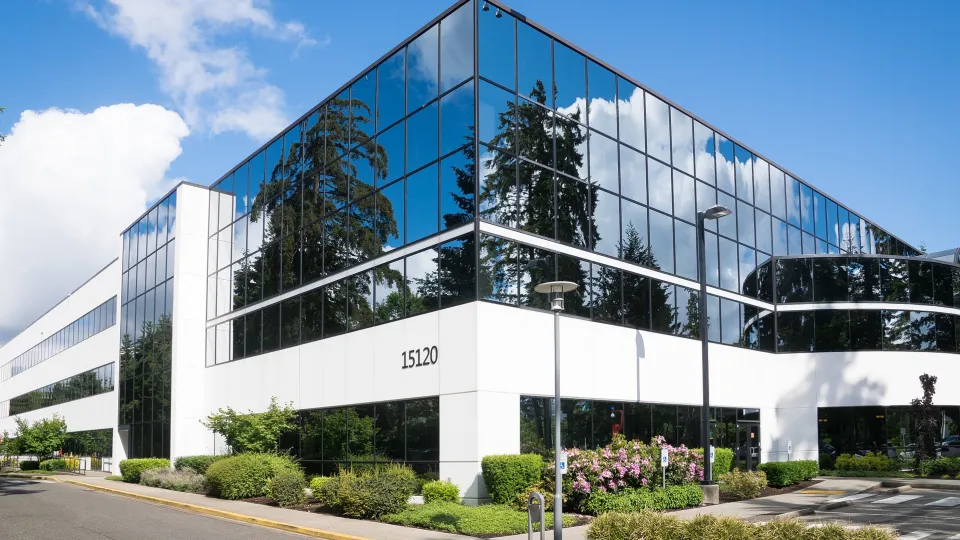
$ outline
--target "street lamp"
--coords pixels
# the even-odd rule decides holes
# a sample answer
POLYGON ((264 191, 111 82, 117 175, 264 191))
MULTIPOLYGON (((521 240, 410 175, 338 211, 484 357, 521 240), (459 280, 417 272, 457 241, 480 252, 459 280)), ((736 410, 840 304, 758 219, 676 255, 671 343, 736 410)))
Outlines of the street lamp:
POLYGON ((710 445, 709 383, 709 365, 707 315, 706 271, 705 250, 705 220, 716 220, 731 214, 731 210, 721 205, 715 205, 697 214, 698 254, 699 278, 699 325, 702 350, 702 382, 703 400, 701 410, 701 440, 704 456, 704 480, 700 483, 708 485, 712 483, 712 464, 709 459, 710 445))
POLYGON ((554 314, 554 343, 555 365, 555 394, 554 398, 555 434, 554 448, 555 452, 555 488, 554 511, 554 528, 553 539, 562 540, 562 473, 560 465, 561 453, 561 411, 559 340, 559 330, 560 314, 564 309, 564 303, 563 294, 576 290, 578 284, 566 281, 554 281, 539 284, 535 286, 534 290, 539 293, 547 294, 550 300, 551 308, 554 314))

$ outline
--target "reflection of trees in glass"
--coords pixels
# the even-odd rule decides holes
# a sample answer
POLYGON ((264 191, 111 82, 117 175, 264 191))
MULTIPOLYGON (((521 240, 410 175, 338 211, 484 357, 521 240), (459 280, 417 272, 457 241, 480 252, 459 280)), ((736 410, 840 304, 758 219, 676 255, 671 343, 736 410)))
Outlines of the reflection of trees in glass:
POLYGON ((547 398, 536 398, 522 397, 521 402, 521 453, 529 453, 546 454, 552 446, 552 400, 547 398))
POLYGON ((124 335, 121 339, 120 374, 118 381, 124 382, 133 380, 132 393, 122 393, 119 408, 121 424, 138 423, 142 417, 143 422, 157 421, 169 423, 171 406, 172 327, 172 317, 164 313, 156 323, 148 321, 143 322, 140 340, 134 343, 129 335, 124 335))

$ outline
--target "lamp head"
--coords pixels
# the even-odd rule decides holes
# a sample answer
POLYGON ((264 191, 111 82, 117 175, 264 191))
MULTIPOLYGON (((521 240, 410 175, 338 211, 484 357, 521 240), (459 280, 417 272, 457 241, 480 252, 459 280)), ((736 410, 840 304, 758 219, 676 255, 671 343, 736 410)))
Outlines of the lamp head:
POLYGON ((732 213, 730 209, 724 206, 720 205, 715 205, 706 209, 703 213, 703 219, 715 220, 726 216, 732 213))

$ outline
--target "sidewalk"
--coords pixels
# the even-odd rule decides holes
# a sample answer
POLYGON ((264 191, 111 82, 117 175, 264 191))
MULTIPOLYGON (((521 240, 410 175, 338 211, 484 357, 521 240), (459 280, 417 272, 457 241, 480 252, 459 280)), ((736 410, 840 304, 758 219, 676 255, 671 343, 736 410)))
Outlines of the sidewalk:
POLYGON ((55 481, 123 496, 131 496, 145 501, 222 518, 245 522, 329 540, 452 540, 472 538, 466 536, 386 524, 372 521, 343 518, 324 514, 285 509, 241 501, 231 501, 213 498, 198 494, 180 492, 108 480, 101 476, 77 476, 57 475, 55 481))

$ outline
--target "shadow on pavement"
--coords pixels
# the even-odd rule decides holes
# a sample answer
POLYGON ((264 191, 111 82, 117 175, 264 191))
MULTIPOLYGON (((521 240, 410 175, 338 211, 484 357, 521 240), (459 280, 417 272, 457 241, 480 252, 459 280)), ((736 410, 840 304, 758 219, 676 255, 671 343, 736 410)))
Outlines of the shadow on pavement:
POLYGON ((29 480, 17 480, 13 482, 7 481, 0 479, 0 497, 14 495, 26 495, 35 494, 41 492, 39 488, 41 483, 39 481, 29 480), (29 489, 33 487, 38 489, 29 489))

